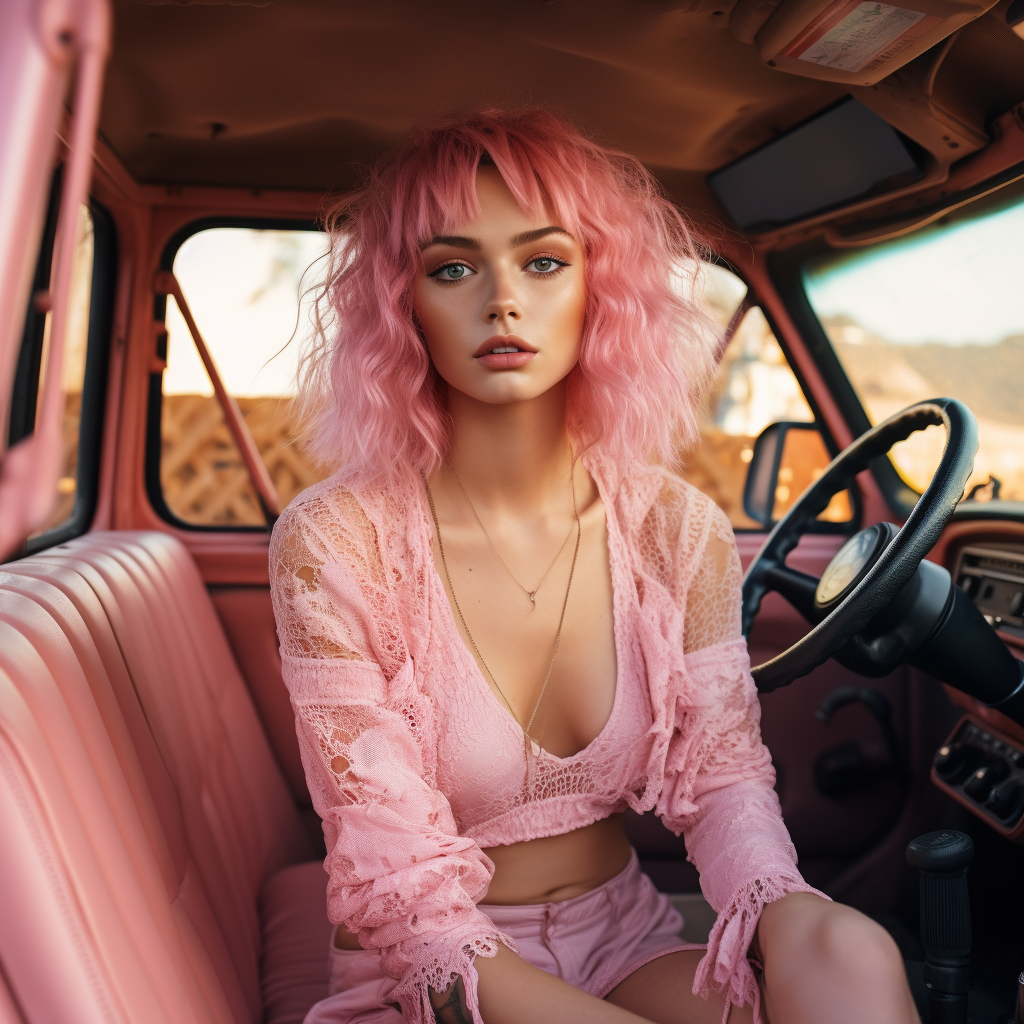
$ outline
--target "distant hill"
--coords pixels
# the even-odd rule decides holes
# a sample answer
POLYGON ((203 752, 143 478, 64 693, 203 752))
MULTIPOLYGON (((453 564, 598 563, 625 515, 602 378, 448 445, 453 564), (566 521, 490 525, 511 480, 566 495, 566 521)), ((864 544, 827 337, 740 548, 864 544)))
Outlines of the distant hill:
POLYGON ((863 330, 849 317, 840 316, 823 319, 827 333, 856 387, 866 397, 905 399, 908 404, 923 397, 949 396, 959 399, 984 418, 1013 425, 1024 425, 1024 334, 1009 336, 992 345, 971 344, 960 346, 931 342, 913 345, 895 344, 863 330))

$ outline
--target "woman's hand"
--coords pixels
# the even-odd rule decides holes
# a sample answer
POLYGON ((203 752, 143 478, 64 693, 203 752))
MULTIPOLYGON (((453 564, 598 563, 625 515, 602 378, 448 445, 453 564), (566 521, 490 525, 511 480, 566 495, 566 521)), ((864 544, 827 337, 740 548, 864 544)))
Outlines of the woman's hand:
POLYGON ((465 989, 462 977, 458 977, 448 989, 438 994, 434 989, 429 989, 429 996, 437 1024, 472 1024, 472 1015, 466 1005, 465 989))
POLYGON ((902 960, 895 944, 884 928, 851 907, 831 902, 811 893, 793 893, 764 906, 751 951, 764 965, 763 990, 765 1015, 769 1022, 788 1024, 818 1024, 826 1019, 832 1024, 918 1024, 919 1020, 908 986, 902 960))

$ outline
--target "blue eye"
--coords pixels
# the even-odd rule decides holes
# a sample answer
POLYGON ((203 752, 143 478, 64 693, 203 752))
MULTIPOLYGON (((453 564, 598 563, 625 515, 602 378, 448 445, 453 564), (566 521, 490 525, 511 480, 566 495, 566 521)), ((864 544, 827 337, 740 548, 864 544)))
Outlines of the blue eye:
POLYGON ((464 264, 458 263, 453 263, 444 265, 427 275, 438 280, 446 282, 452 282, 460 280, 475 273, 471 268, 464 264))

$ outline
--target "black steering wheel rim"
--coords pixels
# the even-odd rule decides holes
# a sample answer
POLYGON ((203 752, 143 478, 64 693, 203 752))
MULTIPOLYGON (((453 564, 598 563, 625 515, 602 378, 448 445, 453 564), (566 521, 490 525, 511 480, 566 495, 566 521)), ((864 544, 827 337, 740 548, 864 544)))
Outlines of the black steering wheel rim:
MULTIPOLYGON (((751 670, 760 692, 770 692, 810 672, 838 651, 873 619, 912 578, 922 560, 937 542, 963 494, 978 447, 977 423, 966 405, 952 398, 938 398, 913 404, 869 430, 838 455, 774 527, 744 576, 742 592, 743 632, 748 635, 764 595, 775 589, 788 597, 799 589, 802 575, 785 566, 785 559, 834 495, 847 488, 857 474, 869 468, 872 461, 915 432, 936 424, 944 427, 947 439, 937 470, 903 526, 859 582, 842 601, 787 650, 751 670)), ((814 577, 804 577, 803 589, 814 577)))

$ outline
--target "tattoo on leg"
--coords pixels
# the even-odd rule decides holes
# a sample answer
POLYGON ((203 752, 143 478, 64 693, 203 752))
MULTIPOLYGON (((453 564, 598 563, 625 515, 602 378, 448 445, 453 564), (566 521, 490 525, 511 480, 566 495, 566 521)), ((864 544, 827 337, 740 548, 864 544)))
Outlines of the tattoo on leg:
POLYGON ((444 993, 437 993, 431 988, 430 996, 437 1024, 472 1024, 472 1016, 466 1005, 465 992, 463 980, 460 976, 444 993))

